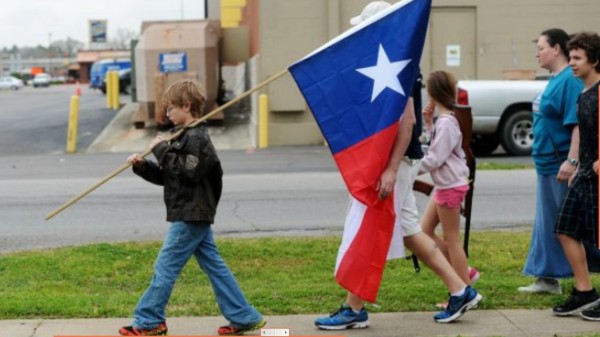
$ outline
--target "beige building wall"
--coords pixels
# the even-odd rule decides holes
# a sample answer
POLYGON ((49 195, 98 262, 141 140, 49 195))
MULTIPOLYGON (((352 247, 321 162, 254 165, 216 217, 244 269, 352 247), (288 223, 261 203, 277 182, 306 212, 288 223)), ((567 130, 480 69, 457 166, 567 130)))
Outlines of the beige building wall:
MULTIPOLYGON (((574 33, 584 30, 600 31, 598 20, 600 16, 600 1, 596 0, 505 0, 501 1, 489 0, 433 0, 432 18, 427 42, 431 42, 431 36, 432 32, 438 33, 443 30, 447 32, 445 37, 450 41, 458 41, 463 36, 471 36, 470 32, 452 27, 454 23, 465 28, 464 22, 447 20, 440 12, 452 9, 459 11, 472 10, 475 15, 474 21, 475 37, 474 45, 475 59, 475 79, 501 79, 503 70, 515 68, 536 70, 539 74, 544 72, 538 65, 535 55, 536 47, 532 40, 536 39, 543 30, 556 27, 564 29, 569 33, 574 33), (444 26, 439 30, 431 29, 432 25, 444 26)), ((431 51, 436 47, 440 48, 445 46, 433 46, 429 43, 427 53, 428 59, 423 59, 421 63, 424 71, 431 71, 431 51)))
MULTIPOLYGON (((279 72, 317 48, 349 27, 348 21, 350 17, 361 10, 368 1, 358 0, 259 0, 259 48, 260 52, 258 68, 259 82, 279 72)), ((270 85, 265 91, 269 97, 270 110, 269 119, 269 143, 273 145, 322 144, 324 140, 303 98, 299 92, 291 76, 289 74, 270 85)))
MULTIPOLYGON (((547 28, 560 27, 572 33, 584 30, 600 31, 600 0, 434 0, 428 35, 421 65, 424 75, 434 69, 446 69, 455 73, 459 79, 502 79, 504 70, 516 68, 521 69, 531 69, 541 73, 535 56, 536 48, 532 40, 538 37, 540 32, 547 28), (455 57, 450 61, 448 53, 455 57), (456 56, 459 63, 456 67, 456 56), (457 48, 461 52, 456 55, 457 48)), ((278 72, 350 27, 348 20, 356 14, 371 0, 259 0, 259 44, 258 81, 262 81, 278 72)), ((309 144, 321 143, 323 139, 304 101, 291 77, 287 75, 269 86, 264 92, 270 96, 270 143, 274 145, 309 144)))

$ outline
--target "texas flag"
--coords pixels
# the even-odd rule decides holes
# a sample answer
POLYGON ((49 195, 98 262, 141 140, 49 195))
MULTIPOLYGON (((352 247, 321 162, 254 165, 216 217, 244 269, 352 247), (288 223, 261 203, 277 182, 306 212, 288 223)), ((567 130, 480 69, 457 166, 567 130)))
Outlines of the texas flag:
POLYGON ((289 69, 309 106, 328 144, 349 191, 353 198, 344 229, 344 237, 338 256, 335 275, 337 282, 349 291, 367 301, 375 302, 393 235, 398 236, 401 246, 402 236, 395 228, 394 196, 380 200, 375 187, 388 162, 398 130, 398 123, 419 72, 419 64, 427 29, 431 4, 431 0, 405 0, 391 6, 344 33, 293 65, 289 69))

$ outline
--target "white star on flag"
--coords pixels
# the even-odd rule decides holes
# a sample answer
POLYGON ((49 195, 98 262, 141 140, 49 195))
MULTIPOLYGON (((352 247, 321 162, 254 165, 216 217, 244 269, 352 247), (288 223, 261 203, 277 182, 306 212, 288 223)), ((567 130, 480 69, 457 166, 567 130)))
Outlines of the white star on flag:
POLYGON ((360 73, 372 79, 374 82, 371 101, 372 103, 385 88, 389 88, 405 97, 405 93, 398 78, 398 74, 404 69, 411 60, 410 59, 393 62, 390 61, 382 45, 380 44, 377 62, 378 63, 374 66, 356 69, 360 73))

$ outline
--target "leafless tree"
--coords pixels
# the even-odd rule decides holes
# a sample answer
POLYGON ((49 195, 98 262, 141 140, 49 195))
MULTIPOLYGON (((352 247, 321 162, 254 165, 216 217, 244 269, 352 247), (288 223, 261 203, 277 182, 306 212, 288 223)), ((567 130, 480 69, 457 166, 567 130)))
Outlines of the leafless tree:
POLYGON ((115 49, 120 49, 124 50, 130 48, 130 41, 138 37, 137 32, 133 30, 124 28, 118 28, 113 39, 109 39, 108 44, 109 47, 115 49))
POLYGON ((84 43, 80 41, 74 39, 70 37, 66 37, 68 38, 64 40, 57 40, 52 42, 51 47, 51 52, 57 56, 70 57, 74 57, 77 55, 77 51, 84 48, 84 43))

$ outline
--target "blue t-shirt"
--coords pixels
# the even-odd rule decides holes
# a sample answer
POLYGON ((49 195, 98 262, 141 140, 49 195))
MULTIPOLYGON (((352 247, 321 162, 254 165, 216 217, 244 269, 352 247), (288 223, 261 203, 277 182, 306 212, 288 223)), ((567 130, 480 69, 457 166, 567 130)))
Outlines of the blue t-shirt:
POLYGON ((532 151, 533 158, 538 174, 545 175, 557 175, 561 163, 567 159, 567 155, 570 148, 572 131, 573 127, 578 124, 576 112, 577 108, 577 99, 583 88, 583 83, 573 75, 571 67, 567 67, 557 74, 551 77, 544 91, 534 99, 532 107, 533 113, 533 124, 534 141, 532 151))

